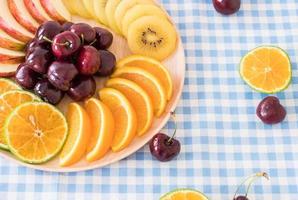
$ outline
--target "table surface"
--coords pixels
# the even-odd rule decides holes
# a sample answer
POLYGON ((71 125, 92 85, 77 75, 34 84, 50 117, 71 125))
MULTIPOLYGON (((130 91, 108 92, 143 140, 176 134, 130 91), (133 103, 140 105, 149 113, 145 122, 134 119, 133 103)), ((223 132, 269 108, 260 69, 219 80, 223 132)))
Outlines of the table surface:
MULTIPOLYGON (((183 187, 193 188, 203 191, 211 200, 232 199, 236 187, 246 176, 259 171, 267 171, 272 179, 268 181, 263 180, 257 181, 252 190, 251 199, 260 199, 292 200, 297 199, 298 189, 298 120, 298 75, 297 71, 298 51, 298 0, 242 0, 241 10, 235 15, 227 17, 222 16, 215 12, 210 0, 161 0, 163 4, 175 21, 180 31, 185 49, 187 69, 184 88, 181 100, 177 109, 178 133, 177 137, 182 144, 181 152, 177 159, 166 163, 162 163, 152 159, 148 145, 124 160, 103 168, 77 173, 52 173, 39 171, 20 166, 0 158, 0 199, 110 199, 114 200, 123 199, 139 199, 152 200, 173 189, 183 187), (276 94, 287 109, 287 117, 283 123, 272 126, 265 125, 258 120, 255 114, 255 109, 258 103, 266 95, 253 91, 242 81, 238 73, 238 65, 241 58, 248 50, 263 44, 270 44, 279 46, 287 51, 292 61, 293 73, 292 83, 286 91, 276 94)), ((162 132, 172 133, 174 125, 170 121, 162 132)))

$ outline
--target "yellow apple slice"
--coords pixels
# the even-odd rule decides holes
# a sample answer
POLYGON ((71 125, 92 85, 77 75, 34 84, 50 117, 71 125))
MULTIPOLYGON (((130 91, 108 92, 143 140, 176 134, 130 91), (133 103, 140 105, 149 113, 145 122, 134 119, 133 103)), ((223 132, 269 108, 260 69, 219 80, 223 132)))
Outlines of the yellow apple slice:
POLYGON ((116 8, 121 1, 122 0, 108 0, 105 8, 105 13, 107 17, 108 25, 112 30, 119 34, 122 32, 118 29, 114 15, 116 8))
POLYGON ((55 20, 56 20, 60 22, 71 21, 71 15, 69 11, 67 9, 61 0, 40 0, 40 2, 42 6, 49 16, 55 20))
POLYGON ((0 62, 0 77, 10 77, 14 76, 17 69, 19 65, 19 63, 11 64, 1 64, 0 62))
POLYGON ((21 51, 24 49, 25 45, 26 44, 15 39, 0 29, 0 47, 5 48, 10 50, 21 51))
POLYGON ((6 0, 2 0, 1 2, 0 0, 0 6, 1 10, 0 15, 0 29, 2 30, 14 38, 24 42, 28 42, 30 39, 34 37, 35 36, 17 22, 10 12, 8 6, 8 4, 6 0))
POLYGON ((23 0, 26 7, 28 11, 35 20, 40 23, 43 23, 47 21, 53 20, 46 12, 41 5, 40 1, 38 0, 23 0))
POLYGON ((29 31, 34 34, 36 31, 39 25, 39 24, 30 14, 27 10, 23 1, 21 0, 7 0, 8 5, 10 12, 13 16, 18 22, 20 24, 29 31))
POLYGON ((93 19, 97 20, 97 17, 94 11, 94 1, 92 0, 82 0, 84 6, 89 13, 92 17, 93 19))
POLYGON ((80 0, 71 0, 71 3, 69 3, 73 5, 71 6, 79 16, 81 16, 85 18, 92 18, 92 17, 84 6, 82 1, 80 0))
POLYGON ((105 8, 108 0, 93 0, 94 12, 97 18, 102 24, 107 25, 108 25, 108 22, 107 17, 105 13, 105 8))

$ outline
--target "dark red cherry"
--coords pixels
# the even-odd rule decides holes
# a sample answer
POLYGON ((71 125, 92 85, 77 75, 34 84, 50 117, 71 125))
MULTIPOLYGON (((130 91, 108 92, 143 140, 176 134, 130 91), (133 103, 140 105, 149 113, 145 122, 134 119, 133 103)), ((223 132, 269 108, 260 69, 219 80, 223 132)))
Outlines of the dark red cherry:
POLYGON ((55 36, 52 45, 52 51, 54 55, 58 58, 65 58, 73 54, 80 48, 81 44, 80 38, 74 33, 69 31, 65 31, 55 36))
POLYGON ((213 0, 213 5, 217 12, 222 13, 220 14, 228 15, 236 13, 240 8, 241 2, 241 0, 213 0))
POLYGON ((249 200, 248 197, 244 196, 238 196, 233 199, 234 200, 249 200))
POLYGON ((49 67, 47 74, 47 76, 50 82, 57 88, 63 91, 67 91, 69 89, 71 82, 75 77, 77 74, 78 76, 78 71, 74 64, 68 62, 62 61, 54 61, 49 67))
POLYGON ((37 31, 35 36, 38 40, 43 41, 44 39, 44 37, 50 40, 51 40, 58 34, 63 31, 63 28, 58 22, 54 21, 48 21, 40 25, 40 26, 37 31))
POLYGON ((39 96, 45 101, 51 104, 55 105, 59 103, 62 99, 64 95, 64 92, 63 92, 52 85, 48 80, 49 79, 44 79, 37 82, 37 83, 34 88, 34 90, 35 94, 39 96))
POLYGON ((116 59, 113 53, 110 52, 105 50, 99 50, 100 54, 101 62, 100 67, 96 75, 103 76, 108 76, 112 74, 115 68, 116 63, 116 59))
POLYGON ((77 101, 81 101, 91 97, 95 94, 96 88, 96 83, 93 77, 91 76, 85 76, 79 75, 73 80, 69 89, 67 93, 73 100, 77 101))
POLYGON ((21 86, 26 89, 32 89, 35 85, 38 80, 39 80, 40 76, 38 73, 31 69, 27 63, 23 63, 21 64, 20 64, 16 72, 15 77, 16 82, 21 86))
POLYGON ((45 74, 47 71, 48 67, 52 61, 53 59, 53 57, 50 51, 49 50, 38 47, 37 47, 33 49, 31 53, 26 56, 26 62, 30 67, 32 69, 37 72, 41 74, 45 74))
POLYGON ((80 74, 87 75, 92 75, 96 73, 100 67, 101 61, 101 56, 99 51, 95 48, 93 46, 85 45, 80 50, 77 58, 76 65, 77 69, 79 70, 80 74))
POLYGON ((34 49, 38 47, 41 48, 46 49, 50 49, 51 45, 49 42, 43 41, 38 40, 34 38, 35 39, 33 39, 29 42, 27 44, 24 50, 26 53, 26 55, 30 54, 34 49))
POLYGON ((66 22, 62 24, 63 31, 69 31, 71 26, 75 23, 70 22, 66 22))
POLYGON ((277 97, 271 96, 267 96, 269 97, 264 98, 259 104, 256 110, 256 113, 257 115, 264 123, 269 124, 274 124, 279 123, 284 120, 285 116, 286 116, 286 112, 285 108, 281 105, 279 100, 277 97))
POLYGON ((96 41, 91 45, 93 46, 97 49, 100 50, 104 50, 108 49, 111 45, 113 41, 113 37, 112 33, 105 29, 98 27, 94 27, 94 29, 96 33, 96 41))
POLYGON ((79 23, 75 24, 70 27, 70 31, 76 34, 82 39, 83 43, 89 43, 93 41, 94 41, 96 34, 94 29, 89 25, 85 23, 79 23))

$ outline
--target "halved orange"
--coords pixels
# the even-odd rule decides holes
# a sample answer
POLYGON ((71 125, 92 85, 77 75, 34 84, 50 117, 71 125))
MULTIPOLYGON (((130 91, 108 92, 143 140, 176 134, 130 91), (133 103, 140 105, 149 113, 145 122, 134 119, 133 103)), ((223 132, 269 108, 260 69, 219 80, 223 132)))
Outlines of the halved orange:
POLYGON ((129 101, 136 112, 137 120, 137 135, 141 136, 142 135, 149 129, 152 123, 153 119, 153 106, 150 98, 148 94, 139 86, 135 83, 126 79, 120 78, 113 78, 109 80, 108 80, 106 84, 107 87, 110 87, 115 89, 121 92, 129 101))
POLYGON ((254 49, 247 53, 242 59, 240 65, 240 74, 243 79, 249 86, 258 91, 265 93, 275 93, 283 90, 287 88, 291 80, 292 72, 290 59, 289 58, 285 51, 278 47, 270 46, 262 46, 254 49))
POLYGON ((85 153, 90 134, 90 124, 89 117, 83 107, 82 107, 77 103, 69 103, 68 108, 66 116, 69 131, 67 139, 65 144, 60 155, 60 166, 68 166, 73 164, 79 161, 85 153))
POLYGON ((4 127, 5 121, 6 119, 13 110, 13 109, 22 104, 28 102, 36 101, 40 101, 40 99, 32 93, 26 91, 20 90, 10 90, 10 91, 3 93, 0 97, 0 148, 7 149, 8 149, 6 139, 5 141, 4 127))
POLYGON ((202 193, 196 190, 192 189, 183 188, 181 189, 176 189, 166 194, 159 199, 161 200, 208 200, 208 198, 202 193))
POLYGON ((4 78, 0 78, 0 95, 8 91, 13 90, 21 89, 21 87, 9 79, 4 78))
POLYGON ((114 136, 111 147, 114 152, 117 152, 122 150, 130 144, 136 134, 137 124, 137 120, 136 113, 131 104, 123 94, 117 90, 110 88, 104 88, 99 91, 99 95, 100 99, 111 111, 114 119, 115 125, 114 136))
POLYGON ((118 61, 116 67, 119 68, 124 66, 128 66, 135 67, 143 69, 147 71, 153 75, 161 82, 164 87, 166 91, 167 96, 167 100, 170 100, 172 96, 173 90, 173 84, 171 76, 169 72, 165 66, 159 61, 155 59, 146 56, 138 55, 130 55, 118 61))
POLYGON ((6 139, 9 148, 12 153, 21 160, 28 163, 37 164, 45 162, 54 157, 61 149, 66 139, 68 131, 67 121, 61 112, 53 106, 47 103, 41 102, 29 102, 21 105, 14 109, 7 119, 4 127, 6 139))
POLYGON ((154 111, 154 115, 158 117, 162 115, 165 109, 167 101, 165 88, 163 85, 155 76, 143 69, 135 67, 130 67, 126 66, 124 67, 118 68, 112 75, 112 77, 118 77, 127 79, 132 81, 139 85, 143 90, 147 92, 147 93, 151 99, 151 101, 153 104, 154 111))
POLYGON ((86 101, 84 106, 89 116, 91 125, 91 135, 88 142, 86 159, 90 162, 97 160, 103 157, 108 151, 111 147, 114 135, 114 129, 115 125, 113 116, 111 112, 107 106, 97 99, 91 98, 86 101))

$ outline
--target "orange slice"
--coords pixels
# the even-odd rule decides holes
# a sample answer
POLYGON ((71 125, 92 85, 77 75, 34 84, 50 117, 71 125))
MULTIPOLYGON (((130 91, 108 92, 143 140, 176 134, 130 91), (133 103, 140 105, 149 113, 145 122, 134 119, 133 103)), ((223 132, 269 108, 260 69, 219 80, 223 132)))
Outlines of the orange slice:
POLYGON ((191 189, 176 189, 166 194, 159 199, 161 200, 208 200, 208 199, 205 195, 198 191, 191 189))
POLYGON ((166 97, 166 93, 165 88, 163 85, 155 76, 143 69, 135 67, 130 67, 126 66, 124 67, 118 68, 112 75, 112 77, 118 77, 127 79, 132 81, 139 85, 150 97, 153 104, 154 111, 154 115, 158 117, 162 115, 165 109, 167 100, 166 97))
POLYGON ((66 119, 60 111, 50 104, 41 102, 28 102, 30 103, 25 103, 17 107, 9 116, 6 121, 4 130, 8 146, 11 152, 22 161, 34 164, 44 163, 54 157, 61 149, 66 139, 68 130, 66 119))
POLYGON ((99 94, 100 100, 111 110, 115 123, 114 137, 112 143, 112 151, 116 152, 120 151, 127 147, 131 142, 136 134, 137 124, 137 119, 135 111, 127 99, 122 93, 117 90, 110 88, 105 88, 101 90, 100 89, 99 94))
POLYGON ((21 89, 22 88, 15 83, 9 79, 1 78, 0 79, 0 95, 8 91, 13 90, 21 89))
POLYGON ((170 100, 172 96, 173 90, 173 84, 171 76, 169 72, 165 66, 159 61, 152 58, 140 55, 131 55, 124 58, 117 62, 117 67, 119 68, 125 66, 130 66, 139 68, 143 69, 147 71, 153 75, 161 82, 165 89, 167 94, 167 100, 170 100))
POLYGON ((114 132, 114 120, 113 116, 111 112, 107 106, 97 99, 91 98, 85 102, 85 108, 89 116, 91 124, 91 135, 89 139, 89 143, 87 147, 87 154, 86 159, 90 162, 97 160, 103 157, 107 153, 111 146, 113 140, 114 132))
POLYGON ((9 115, 13 110, 13 109, 22 104, 28 102, 35 101, 39 101, 40 99, 32 93, 20 90, 12 90, 2 94, 0 97, 0 111, 1 109, 0 116, 0 146, 1 148, 8 149, 6 140, 5 139, 4 127, 5 121, 9 115))
POLYGON ((60 166, 68 166, 73 164, 79 161, 85 153, 90 133, 90 123, 89 118, 85 110, 79 104, 75 103, 70 103, 68 106, 67 116, 66 114, 67 122, 69 127, 69 131, 67 139, 62 151, 60 155, 60 166))
POLYGON ((151 102, 151 100, 147 93, 139 86, 135 83, 126 79, 118 78, 114 78, 107 81, 106 86, 112 88, 116 89, 126 96, 125 97, 129 100, 129 101, 136 112, 137 120, 137 135, 141 136, 142 135, 149 129, 152 123, 153 117, 153 106, 151 102))
POLYGON ((280 48, 271 46, 262 46, 256 48, 252 50, 243 57, 240 64, 240 74, 243 79, 249 86, 258 91, 265 93, 275 93, 283 90, 287 88, 291 80, 291 76, 292 76, 290 59, 289 58, 285 51, 280 48))

